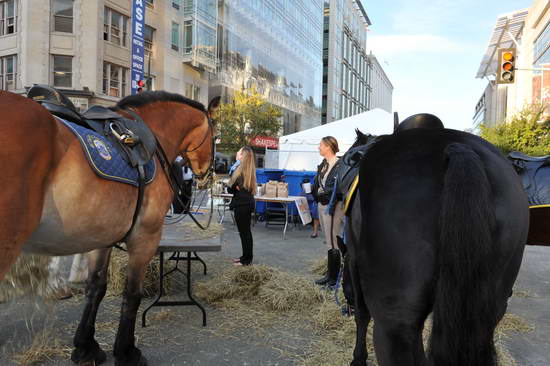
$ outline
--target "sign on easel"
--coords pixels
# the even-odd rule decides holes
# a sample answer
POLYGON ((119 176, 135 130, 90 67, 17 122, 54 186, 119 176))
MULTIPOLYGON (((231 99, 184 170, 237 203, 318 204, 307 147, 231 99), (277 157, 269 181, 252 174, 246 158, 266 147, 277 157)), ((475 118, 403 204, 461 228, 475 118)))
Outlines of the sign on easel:
POLYGON ((131 66, 131 94, 137 94, 139 86, 137 82, 143 80, 144 70, 144 30, 145 24, 144 20, 145 16, 145 11, 144 0, 132 0, 132 43, 131 66))

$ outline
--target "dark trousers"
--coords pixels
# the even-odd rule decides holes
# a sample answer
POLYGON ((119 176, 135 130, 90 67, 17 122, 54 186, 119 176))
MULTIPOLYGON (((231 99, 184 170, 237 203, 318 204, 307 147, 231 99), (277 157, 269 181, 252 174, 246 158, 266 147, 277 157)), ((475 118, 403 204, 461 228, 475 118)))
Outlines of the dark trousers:
POLYGON ((245 204, 247 205, 236 206, 234 210, 234 215, 236 223, 239 233, 241 241, 243 254, 240 258, 240 262, 246 265, 251 263, 253 258, 253 239, 251 231, 251 215, 254 208, 252 205, 245 204))

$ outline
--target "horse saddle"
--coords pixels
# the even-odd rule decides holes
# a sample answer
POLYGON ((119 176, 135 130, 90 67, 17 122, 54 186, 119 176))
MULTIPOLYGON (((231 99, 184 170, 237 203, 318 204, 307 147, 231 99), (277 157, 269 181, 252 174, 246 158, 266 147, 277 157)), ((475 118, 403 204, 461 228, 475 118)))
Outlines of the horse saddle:
POLYGON ((133 167, 144 166, 151 160, 156 149, 156 138, 149 128, 135 112, 129 110, 125 111, 135 119, 128 119, 108 108, 97 105, 91 107, 81 114, 77 111, 70 99, 54 88, 46 85, 35 85, 27 92, 27 97, 34 100, 50 111, 53 115, 86 128, 93 130, 113 143, 116 149, 120 151, 123 158, 133 167))
POLYGON ((337 198, 344 201, 344 211, 347 213, 353 196, 357 187, 358 175, 361 161, 371 147, 377 142, 379 138, 375 138, 370 140, 367 144, 354 147, 349 149, 342 158, 338 168, 336 184, 336 192, 337 198))
POLYGON ((530 207, 545 206, 550 204, 550 155, 539 157, 532 157, 519 152, 512 152, 508 154, 508 158, 512 163, 516 171, 521 178, 523 187, 527 193, 530 207))

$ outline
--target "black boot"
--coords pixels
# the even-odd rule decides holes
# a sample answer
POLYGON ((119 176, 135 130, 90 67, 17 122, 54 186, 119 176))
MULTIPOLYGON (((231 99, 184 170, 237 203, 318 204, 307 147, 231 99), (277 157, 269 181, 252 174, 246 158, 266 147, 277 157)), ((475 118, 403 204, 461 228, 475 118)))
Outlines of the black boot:
POLYGON ((339 250, 335 249, 330 249, 328 255, 328 278, 327 285, 331 287, 335 286, 336 284, 341 265, 341 259, 339 250))
MULTIPOLYGON (((327 271, 324 277, 314 281, 316 285, 326 285, 329 280, 329 278, 328 269, 329 265, 327 265, 327 271)), ((327 264, 329 260, 330 262, 330 249, 327 253, 327 264)))

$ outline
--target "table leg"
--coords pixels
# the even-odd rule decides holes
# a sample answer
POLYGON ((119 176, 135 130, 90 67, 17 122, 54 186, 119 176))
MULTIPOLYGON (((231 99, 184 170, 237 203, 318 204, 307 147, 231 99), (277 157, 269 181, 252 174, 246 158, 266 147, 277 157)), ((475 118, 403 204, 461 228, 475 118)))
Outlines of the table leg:
POLYGON ((200 261, 202 263, 204 271, 204 275, 207 275, 207 266, 205 262, 198 256, 197 252, 193 252, 194 256, 195 256, 194 259, 200 261))
POLYGON ((160 299, 163 295, 164 285, 163 280, 164 282, 164 270, 163 266, 164 262, 164 252, 160 252, 159 254, 160 258, 159 269, 159 286, 160 286, 159 290, 159 294, 152 304, 151 304, 143 311, 142 316, 142 327, 146 327, 146 315, 149 310, 158 303, 160 299))
POLYGON ((191 285, 192 287, 191 278, 191 252, 187 252, 187 293, 190 300, 190 301, 200 308, 201 311, 203 316, 203 326, 206 326, 206 312, 203 306, 193 298, 192 294, 192 290, 191 285))
POLYGON ((285 208, 285 224, 283 232, 283 240, 285 240, 288 223, 289 213, 289 207, 288 203, 284 202, 283 204, 285 208))

